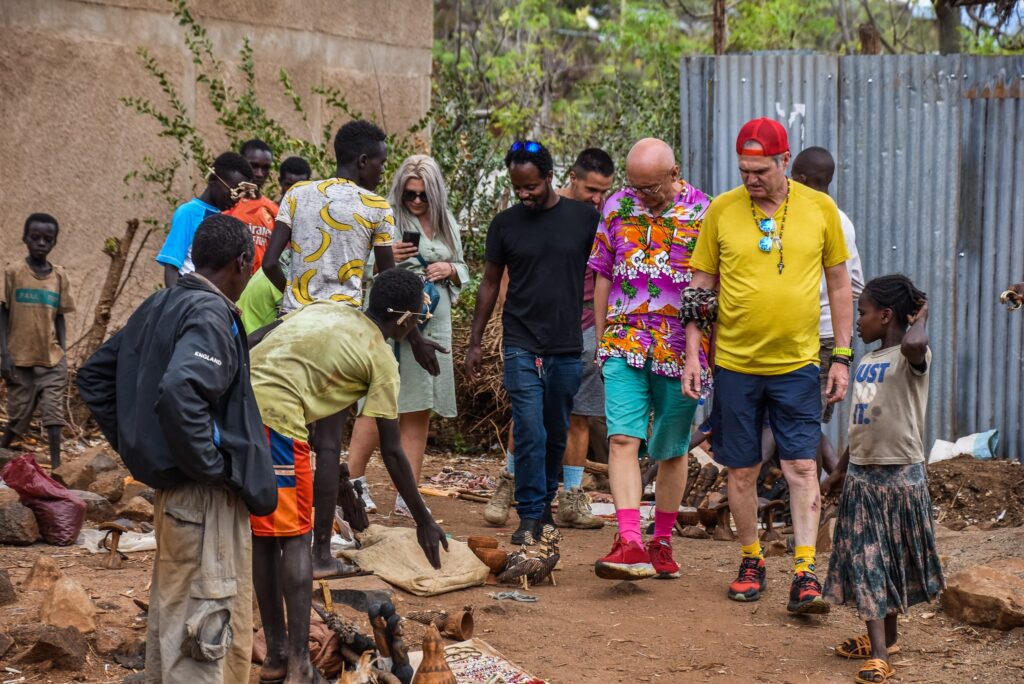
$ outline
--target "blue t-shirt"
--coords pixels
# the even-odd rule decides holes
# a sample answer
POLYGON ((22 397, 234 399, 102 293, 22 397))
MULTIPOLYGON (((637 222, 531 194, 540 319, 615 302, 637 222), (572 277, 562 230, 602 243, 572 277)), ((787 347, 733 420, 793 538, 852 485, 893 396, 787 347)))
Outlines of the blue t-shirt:
POLYGON ((195 233, 201 222, 209 215, 219 213, 217 208, 196 197, 176 209, 173 215, 170 230, 160 251, 156 258, 157 263, 174 266, 178 269, 180 276, 195 271, 191 256, 191 248, 195 233))

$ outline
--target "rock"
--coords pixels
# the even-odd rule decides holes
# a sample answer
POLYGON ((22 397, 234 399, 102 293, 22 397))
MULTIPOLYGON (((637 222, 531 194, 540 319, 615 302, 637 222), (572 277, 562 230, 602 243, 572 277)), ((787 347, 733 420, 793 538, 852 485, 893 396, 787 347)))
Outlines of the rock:
POLYGON ((137 522, 152 520, 154 512, 152 504, 141 496, 136 496, 123 505, 120 510, 120 516, 124 517, 137 522))
POLYGON ((123 469, 122 463, 119 457, 113 454, 108 446, 105 445, 85 451, 80 458, 87 460, 93 471, 96 476, 109 471, 119 470, 123 469), (90 457, 94 453, 96 455, 90 457))
POLYGON ((156 493, 154 489, 148 487, 143 489, 138 496, 142 498, 151 504, 155 504, 155 495, 156 493))
POLYGON ((32 544, 41 538, 36 519, 31 509, 21 504, 17 493, 9 489, 2 489, 0 493, 0 544, 18 545, 22 546, 32 544))
POLYGON ((64 577, 57 581, 43 600, 40 615, 41 622, 58 627, 75 627, 78 632, 87 633, 94 631, 96 627, 95 619, 96 609, 89 597, 82 586, 70 578, 64 577))
POLYGON ((49 591, 59 579, 63 576, 55 560, 45 554, 38 558, 25 579, 22 584, 23 591, 49 591))
POLYGON ((687 526, 682 528, 680 535, 685 538, 698 539, 709 539, 710 536, 706 530, 698 526, 687 526))
POLYGON ((96 474, 88 459, 80 457, 72 461, 67 461, 52 471, 52 477, 69 489, 87 490, 96 478, 96 474))
POLYGON ((763 546, 763 552, 765 557, 782 557, 788 555, 787 546, 786 542, 781 540, 775 540, 769 542, 763 546))
POLYGON ((113 505, 108 499, 101 495, 92 491, 74 490, 70 491, 86 503, 86 509, 85 520, 99 523, 110 521, 116 518, 116 513, 113 505))
POLYGON ((146 641, 138 637, 124 639, 113 655, 114 660, 123 667, 127 669, 138 670, 144 669, 145 665, 146 641))
POLYGON ((0 633, 0 658, 6 655, 6 653, 10 650, 14 643, 14 639, 9 635, 4 633, 0 633))
POLYGON ((125 483, 124 490, 122 496, 123 500, 127 501, 137 496, 142 496, 152 503, 152 495, 147 496, 146 492, 153 492, 153 490, 143 483, 134 479, 128 479, 125 483))
POLYGON ((116 503, 121 500, 124 492, 125 484, 125 478, 129 476, 125 471, 117 470, 111 470, 98 475, 95 481, 89 486, 88 490, 105 498, 112 503, 116 503))
POLYGON ((87 639, 93 649, 98 655, 105 656, 110 656, 118 650, 124 640, 121 631, 108 626, 100 627, 87 639))
POLYGON ((941 597, 941 603, 946 613, 969 624, 1005 630, 1024 625, 1024 557, 1003 562, 999 568, 987 566, 975 566, 959 573, 948 579, 946 588, 941 597))
POLYGON ((7 569, 0 569, 0 606, 8 605, 17 602, 17 595, 8 573, 7 569))
POLYGON ((74 627, 65 627, 61 628, 50 625, 26 625, 16 629, 15 638, 19 643, 31 647, 17 660, 27 663, 49 661, 59 668, 70 670, 80 670, 85 664, 88 645, 83 635, 74 627))

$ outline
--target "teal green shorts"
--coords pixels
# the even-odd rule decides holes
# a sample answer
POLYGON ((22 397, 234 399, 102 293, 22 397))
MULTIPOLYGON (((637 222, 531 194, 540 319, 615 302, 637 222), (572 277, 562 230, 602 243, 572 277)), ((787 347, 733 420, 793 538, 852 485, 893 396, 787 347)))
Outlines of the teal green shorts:
POLYGON ((652 373, 650 358, 643 369, 633 368, 623 358, 613 357, 604 360, 603 369, 608 436, 622 435, 642 440, 641 454, 645 453, 655 460, 667 460, 688 454, 691 428, 698 402, 683 395, 680 378, 670 378, 652 373))

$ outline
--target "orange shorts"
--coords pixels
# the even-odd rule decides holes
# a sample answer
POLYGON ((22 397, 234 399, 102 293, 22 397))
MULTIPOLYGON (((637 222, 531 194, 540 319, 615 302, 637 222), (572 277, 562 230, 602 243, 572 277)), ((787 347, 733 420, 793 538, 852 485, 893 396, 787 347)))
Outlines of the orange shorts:
POLYGON ((312 529, 313 493, 313 475, 309 443, 286 437, 265 426, 273 461, 278 491, 278 504, 274 512, 265 516, 249 516, 253 534, 259 537, 293 537, 309 533, 312 529))

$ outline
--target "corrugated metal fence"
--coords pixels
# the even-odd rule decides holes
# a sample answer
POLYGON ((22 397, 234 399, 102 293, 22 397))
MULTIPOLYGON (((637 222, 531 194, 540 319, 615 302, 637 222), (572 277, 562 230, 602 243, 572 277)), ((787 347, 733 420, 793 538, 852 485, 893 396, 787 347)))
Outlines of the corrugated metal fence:
MULTIPOLYGON (((716 194, 739 184, 734 147, 736 133, 747 119, 768 115, 786 124, 793 152, 815 144, 831 150, 838 163, 831 193, 854 222, 866 278, 902 271, 929 294, 933 363, 926 443, 992 428, 1001 430, 1000 454, 1024 460, 1024 385, 1024 349, 1022 343, 1023 314, 1008 314, 998 303, 998 295, 1008 284, 1024 280, 1024 57, 920 56, 836 56, 796 53, 757 54, 683 58, 681 72, 681 162, 683 177, 705 190, 716 194)), ((828 430, 835 444, 845 443, 849 402, 845 402, 828 430)))

